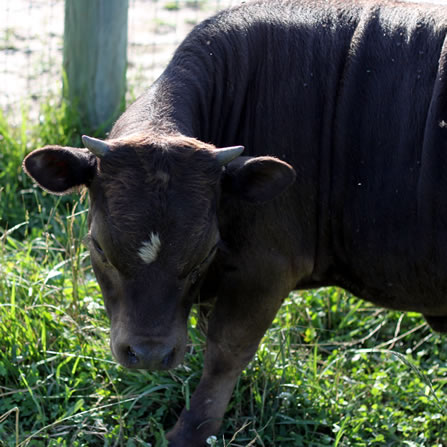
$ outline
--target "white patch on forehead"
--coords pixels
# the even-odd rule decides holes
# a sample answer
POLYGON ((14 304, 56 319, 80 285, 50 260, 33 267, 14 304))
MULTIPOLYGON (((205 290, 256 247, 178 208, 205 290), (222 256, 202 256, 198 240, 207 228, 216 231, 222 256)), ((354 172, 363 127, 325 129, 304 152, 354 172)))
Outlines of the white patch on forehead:
POLYGON ((161 243, 160 238, 158 234, 152 232, 150 235, 150 240, 144 242, 138 252, 139 257, 143 260, 144 263, 149 264, 155 261, 159 253, 161 247, 161 243))

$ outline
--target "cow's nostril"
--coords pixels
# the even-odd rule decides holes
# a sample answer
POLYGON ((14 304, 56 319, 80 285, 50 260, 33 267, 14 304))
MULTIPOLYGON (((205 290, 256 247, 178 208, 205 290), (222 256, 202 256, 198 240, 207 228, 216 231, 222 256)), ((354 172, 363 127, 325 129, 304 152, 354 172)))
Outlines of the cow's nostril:
POLYGON ((131 363, 131 364, 135 364, 139 361, 138 357, 133 349, 129 346, 127 348, 127 354, 128 358, 131 363))
POLYGON ((170 364, 171 365, 175 355, 175 348, 173 348, 163 359, 162 363, 164 368, 169 368, 170 364))
POLYGON ((160 344, 141 343, 137 343, 133 344, 123 343, 121 349, 117 352, 121 355, 117 358, 121 364, 128 368, 135 368, 153 370, 170 369, 175 361, 177 354, 176 349, 164 346, 160 344))

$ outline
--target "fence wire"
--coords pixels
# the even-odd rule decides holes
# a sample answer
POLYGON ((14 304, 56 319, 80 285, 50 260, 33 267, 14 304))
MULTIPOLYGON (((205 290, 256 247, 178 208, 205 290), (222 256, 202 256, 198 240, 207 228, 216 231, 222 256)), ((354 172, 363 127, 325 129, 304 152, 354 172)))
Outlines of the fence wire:
MULTIPOLYGON (((39 102, 50 96, 60 94, 62 86, 62 61, 64 18, 64 0, 2 0, 0 4, 0 108, 5 116, 18 117, 23 104, 37 112, 39 102)), ((241 0, 129 0, 128 69, 127 75, 129 92, 129 98, 137 96, 149 86, 159 75, 170 59, 175 49, 193 26, 221 9, 241 3, 241 0)))

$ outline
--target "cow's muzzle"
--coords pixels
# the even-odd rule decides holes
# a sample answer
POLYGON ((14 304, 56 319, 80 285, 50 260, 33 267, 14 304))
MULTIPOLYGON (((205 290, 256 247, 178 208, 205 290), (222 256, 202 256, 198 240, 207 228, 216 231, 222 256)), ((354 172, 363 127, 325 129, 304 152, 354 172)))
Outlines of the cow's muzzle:
POLYGON ((181 340, 158 339, 138 337, 111 337, 111 349, 114 356, 119 363, 125 367, 132 369, 161 370, 165 370, 173 368, 179 364, 183 359, 185 351, 185 342, 181 340))

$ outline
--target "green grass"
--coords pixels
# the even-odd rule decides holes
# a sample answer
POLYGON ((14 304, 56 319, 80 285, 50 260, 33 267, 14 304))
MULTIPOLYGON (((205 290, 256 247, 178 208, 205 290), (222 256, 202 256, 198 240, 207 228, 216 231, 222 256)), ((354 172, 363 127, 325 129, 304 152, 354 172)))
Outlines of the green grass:
POLYGON ((167 1, 164 5, 164 9, 165 9, 169 11, 178 11, 180 10, 182 6, 184 6, 194 9, 202 9, 206 6, 207 0, 184 0, 183 2, 179 2, 179 0, 175 0, 171 1, 167 1), (183 3, 183 5, 182 4, 179 3, 183 3))
POLYGON ((179 1, 168 1, 164 6, 165 9, 169 11, 176 11, 180 10, 180 6, 178 2, 179 1))
MULTIPOLYGON (((80 242, 86 230, 87 200, 75 195, 60 199, 46 194, 31 184, 20 168, 23 155, 32 149, 49 143, 79 144, 79 126, 65 105, 50 102, 42 108, 41 123, 30 124, 24 111, 21 128, 11 128, 4 117, 0 117, 0 228, 0 446, 164 446, 163 432, 172 426, 198 382, 201 373, 203 337, 197 328, 195 314, 191 317, 190 346, 184 364, 173 371, 158 373, 125 370, 113 361, 108 345, 109 326, 98 287, 91 271, 88 253, 80 242)), ((447 446, 447 338, 431 332, 419 314, 390 312, 375 308, 335 287, 290 294, 263 340, 256 357, 239 379, 220 434, 211 444, 219 446, 356 446, 447 446)))

